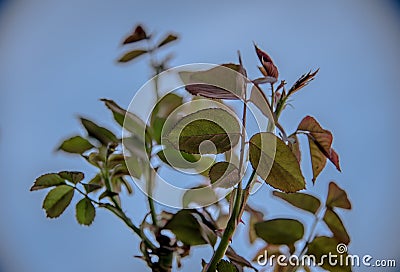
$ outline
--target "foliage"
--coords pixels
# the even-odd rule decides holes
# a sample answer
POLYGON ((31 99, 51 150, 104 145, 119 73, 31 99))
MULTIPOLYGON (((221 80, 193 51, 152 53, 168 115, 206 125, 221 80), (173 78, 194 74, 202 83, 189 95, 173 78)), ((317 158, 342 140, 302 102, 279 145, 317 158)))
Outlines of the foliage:
MULTIPOLYGON (((112 131, 86 118, 79 118, 87 135, 78 135, 65 140, 59 145, 58 150, 77 155, 98 170, 92 178, 79 171, 65 171, 45 174, 37 178, 30 191, 49 189, 42 206, 49 218, 56 218, 62 214, 76 194, 81 197, 76 206, 76 218, 79 224, 89 226, 94 222, 97 209, 106 209, 118 217, 141 239, 140 250, 142 255, 137 257, 146 262, 151 271, 171 271, 174 265, 181 268, 181 259, 188 256, 193 247, 207 245, 214 250, 211 260, 202 261, 203 271, 243 271, 244 267, 257 271, 254 264, 236 253, 229 244, 244 214, 249 214, 248 234, 251 244, 259 238, 265 242, 264 250, 284 254, 284 249, 288 247, 290 254, 301 256, 308 254, 321 258, 323 254, 336 251, 337 243, 350 244, 350 238, 337 210, 352 208, 344 190, 332 181, 329 185, 329 192, 325 199, 306 193, 306 179, 302 169, 300 144, 298 136, 305 135, 308 139, 312 170, 312 183, 316 182, 328 159, 340 171, 339 156, 332 147, 333 137, 331 132, 323 128, 313 116, 304 117, 292 134, 288 135, 278 119, 294 94, 314 80, 319 69, 302 75, 287 92, 285 80, 278 82, 279 72, 271 57, 255 44, 256 54, 260 62, 261 77, 250 80, 239 56, 239 62, 220 65, 205 71, 179 73, 187 92, 193 96, 177 93, 171 93, 162 97, 155 106, 149 120, 143 120, 133 113, 126 110, 110 99, 100 99, 111 112, 116 123, 129 132, 129 136, 119 137, 112 131), (204 189, 200 195, 188 190, 183 197, 183 207, 188 208, 192 203, 213 202, 209 206, 158 212, 152 196, 154 178, 151 170, 157 171, 163 167, 192 168, 202 180, 209 181, 194 188, 204 189), (303 219, 265 217, 263 213, 246 203, 259 179, 275 189, 272 195, 297 209, 313 214, 311 230, 303 224, 303 219), (145 215, 141 223, 135 223, 126 215, 122 199, 133 192, 132 179, 144 179, 148 185, 148 197, 149 213, 145 215), (238 101, 244 106, 241 120, 227 110, 220 108, 209 108, 178 115, 172 114, 186 102, 195 101, 199 96, 222 103, 227 100, 238 101), (246 116, 249 105, 253 103, 268 120, 267 127, 245 139, 246 116), (190 163, 198 162, 206 154, 220 154, 209 161, 212 165, 201 171, 190 163), (331 236, 319 236, 316 230, 322 220, 331 232, 331 236), (230 193, 219 201, 216 192, 221 189, 231 189, 230 193), (184 162, 180 164, 171 164, 170 157, 183 157, 184 162), (248 99, 246 85, 253 85, 248 99), (123 144, 127 148, 129 156, 122 153, 123 144), (224 76, 226 69, 234 72, 228 77, 224 76), (167 118, 175 118, 171 126, 167 124, 167 118), (195 82, 208 79, 210 84, 195 82), (246 165, 252 166, 250 171, 244 171, 246 165), (230 90, 222 88, 227 83, 230 90), (269 89, 270 97, 264 93, 269 89)), ((155 76, 167 70, 170 55, 160 58, 160 51, 179 38, 176 34, 170 33, 158 41, 140 25, 123 41, 123 46, 133 46, 132 50, 126 52, 118 61, 122 63, 131 62, 148 54, 155 76)), ((274 271, 294 271, 301 267, 285 266, 274 262, 274 271)), ((350 271, 350 267, 333 267, 323 263, 322 268, 332 271, 350 271)), ((275 200, 269 197, 265 202, 275 200)))

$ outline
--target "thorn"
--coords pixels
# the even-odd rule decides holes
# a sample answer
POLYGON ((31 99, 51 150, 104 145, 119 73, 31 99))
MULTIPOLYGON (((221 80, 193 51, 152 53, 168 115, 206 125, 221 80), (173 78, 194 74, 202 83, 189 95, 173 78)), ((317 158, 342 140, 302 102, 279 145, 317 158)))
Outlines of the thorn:
POLYGON ((241 219, 240 219, 239 223, 241 223, 245 225, 247 224, 241 219))

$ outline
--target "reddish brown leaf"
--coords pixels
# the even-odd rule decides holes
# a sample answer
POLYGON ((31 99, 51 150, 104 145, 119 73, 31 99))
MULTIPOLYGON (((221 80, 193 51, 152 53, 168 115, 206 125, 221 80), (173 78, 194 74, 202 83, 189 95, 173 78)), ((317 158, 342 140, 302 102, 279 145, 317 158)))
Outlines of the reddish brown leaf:
POLYGON ((193 95, 199 95, 204 97, 218 99, 237 100, 241 97, 245 87, 245 72, 241 66, 241 65, 229 63, 220 65, 208 70, 191 72, 183 71, 179 73, 181 79, 185 85, 186 90, 193 95))
POLYGON ((258 46, 254 44, 256 52, 257 55, 262 65, 262 68, 259 68, 263 75, 267 77, 267 76, 276 78, 276 80, 279 76, 279 73, 277 68, 273 62, 271 58, 268 54, 257 47, 258 46))
POLYGON ((313 80, 314 80, 316 74, 318 73, 319 69, 318 69, 313 72, 309 71, 307 74, 303 74, 295 83, 290 89, 288 93, 288 95, 290 95, 298 91, 307 85, 313 80))
POLYGON ((224 89, 218 87, 205 84, 194 84, 192 85, 188 85, 185 87, 187 91, 193 95, 198 95, 209 98, 219 99, 223 99, 236 100, 240 99, 239 97, 235 95, 231 92, 224 89))
MULTIPOLYGON (((326 158, 328 158, 336 167, 338 171, 341 171, 339 163, 339 157, 337 153, 331 147, 333 139, 333 135, 329 130, 323 129, 320 125, 314 118, 310 116, 306 116, 300 123, 298 126, 297 131, 301 131, 306 132, 309 139, 311 156, 313 157, 313 152, 316 157, 320 156, 315 151, 311 150, 314 146, 310 143, 312 142, 316 145, 326 158)), ((316 178, 315 173, 313 168, 314 178, 316 178)), ((322 162, 321 160, 318 161, 322 162)))
POLYGON ((328 158, 336 167, 338 171, 342 171, 341 170, 339 162, 339 157, 335 150, 332 147, 330 151, 330 156, 328 158))
POLYGON ((310 154, 312 166, 313 177, 312 180, 314 184, 316 180, 316 179, 321 172, 325 168, 327 159, 323 152, 320 149, 314 140, 310 137, 308 137, 309 143, 310 154))
POLYGON ((127 44, 132 43, 148 38, 146 34, 146 33, 141 25, 138 25, 130 36, 129 36, 124 40, 123 44, 127 44))
POLYGON ((335 183, 330 181, 328 195, 327 197, 326 206, 331 208, 336 207, 346 209, 351 209, 351 204, 347 196, 347 193, 342 189, 335 183))

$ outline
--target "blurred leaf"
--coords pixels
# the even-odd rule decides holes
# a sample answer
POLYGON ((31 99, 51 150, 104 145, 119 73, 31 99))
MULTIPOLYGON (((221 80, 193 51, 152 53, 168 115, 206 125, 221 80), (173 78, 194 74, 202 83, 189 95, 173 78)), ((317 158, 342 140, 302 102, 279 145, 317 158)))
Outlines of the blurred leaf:
POLYGON ((288 194, 276 191, 275 192, 274 190, 273 195, 278 197, 286 201, 292 205, 296 207, 314 214, 318 211, 319 208, 321 203, 320 203, 319 199, 311 195, 303 193, 294 193, 288 194))
POLYGON ((57 174, 62 178, 62 179, 67 180, 70 182, 73 182, 71 183, 76 184, 84 179, 84 173, 76 171, 62 171, 57 174))
POLYGON ((293 134, 288 137, 289 147, 290 147, 292 151, 295 155, 300 165, 301 159, 301 155, 300 144, 298 138, 296 134, 293 134))
POLYGON ((248 260, 241 256, 237 254, 231 246, 228 246, 228 249, 226 250, 226 254, 225 254, 233 264, 239 267, 248 267, 253 269, 256 270, 251 264, 248 260))
POLYGON ((99 200, 100 200, 104 198, 109 197, 111 198, 118 195, 118 193, 107 190, 106 190, 99 196, 99 200))
POLYGON ((177 36, 173 34, 170 34, 162 40, 158 45, 157 47, 161 47, 165 45, 178 39, 178 37, 177 36))
POLYGON ((281 245, 279 244, 291 245, 302 238, 304 234, 304 227, 299 221, 292 219, 273 219, 266 221, 260 222, 255 224, 255 230, 257 235, 268 243, 272 244, 281 245))
POLYGON ((252 208, 247 204, 245 208, 246 211, 250 214, 249 223, 249 240, 252 245, 258 237, 255 231, 254 225, 259 222, 263 221, 264 215, 263 213, 252 208))
POLYGON ((97 152, 91 152, 88 156, 84 155, 83 156, 89 163, 96 167, 101 169, 105 160, 105 156, 103 156, 97 152))
POLYGON ((210 203, 214 203, 218 201, 217 195, 215 193, 212 189, 211 187, 207 186, 208 187, 204 187, 198 186, 200 187, 193 188, 185 192, 182 198, 182 204, 184 208, 189 208, 190 203, 191 204, 198 204, 194 206, 197 206, 202 207, 206 205, 208 206, 210 203))
POLYGON ((43 209, 45 209, 47 216, 51 218, 55 218, 61 215, 70 203, 73 197, 74 193, 74 189, 71 187, 67 185, 60 185, 53 189, 47 194, 43 203, 43 209))
POLYGON ((137 50, 135 50, 125 53, 118 61, 123 63, 128 62, 135 59, 136 58, 148 52, 147 50, 139 49, 137 50))
POLYGON ((217 187, 226 188, 230 188, 236 185, 239 181, 239 173, 238 168, 234 165, 228 162, 218 162, 212 166, 209 171, 209 177, 212 184, 216 183, 217 187))
POLYGON ((340 242, 345 244, 349 244, 350 242, 350 238, 344 226, 342 221, 338 215, 332 210, 331 209, 327 209, 326 211, 323 219, 324 221, 332 232, 335 238, 340 242))
POLYGON ((265 52, 260 49, 254 44, 254 45, 256 52, 257 55, 263 67, 263 68, 261 71, 265 77, 272 77, 277 79, 279 77, 279 73, 277 68, 273 62, 270 56, 265 52))
POLYGON ((327 197, 326 206, 331 208, 336 207, 346 209, 351 209, 351 204, 347 196, 347 193, 342 189, 335 183, 330 181, 328 195, 327 197))
POLYGON ((199 221, 195 214, 188 210, 181 210, 173 216, 173 218, 166 224, 165 229, 169 229, 176 235, 177 239, 188 245, 194 246, 195 245, 209 244, 214 245, 216 241, 216 235, 204 224, 199 221))
POLYGON ((106 146, 110 143, 114 143, 119 142, 117 138, 112 132, 105 128, 100 126, 89 120, 81 117, 80 119, 82 124, 87 131, 89 136, 94 138, 96 139, 105 146, 106 146))
POLYGON ((230 64, 222 64, 208 70, 191 72, 185 71, 179 73, 181 79, 185 85, 186 90, 193 95, 200 95, 209 98, 233 100, 237 100, 241 98, 245 85, 245 78, 242 73, 241 65, 229 63, 230 64))
POLYGON ((123 43, 123 44, 127 44, 136 42, 141 40, 146 39, 148 38, 146 33, 142 26, 141 25, 137 25, 135 29, 132 34, 125 39, 123 43))
POLYGON ((96 212, 94 207, 92 203, 89 199, 85 197, 77 203, 76 208, 76 218, 79 224, 88 226, 91 225, 95 217, 96 212))
MULTIPOLYGON (((329 271, 334 272, 350 272, 352 267, 348 266, 341 265, 339 261, 338 261, 336 265, 331 265, 329 261, 326 257, 332 255, 339 255, 334 260, 340 260, 341 257, 344 260, 346 260, 348 255, 347 252, 343 254, 339 254, 337 251, 338 241, 334 238, 322 236, 320 237, 316 237, 308 246, 307 255, 311 255, 315 256, 318 264, 322 263, 321 267, 329 271)), ((344 264, 347 262, 343 262, 344 264)))
POLYGON ((281 251, 281 245, 279 245, 267 244, 266 246, 262 248, 255 254, 253 259, 251 260, 254 262, 258 261, 258 259, 260 255, 264 257, 260 260, 265 261, 265 257, 266 255, 268 259, 269 256, 276 255, 274 256, 283 255, 283 254, 281 251))
POLYGON ((132 137, 127 137, 122 139, 123 144, 128 151, 132 154, 130 155, 137 157, 138 159, 147 160, 147 154, 145 144, 142 140, 135 136, 130 136, 132 137))
POLYGON ((59 176, 58 174, 54 173, 49 173, 41 176, 36 179, 33 185, 30 189, 30 191, 33 191, 47 188, 60 185, 65 184, 65 183, 64 179, 59 176))
POLYGON ((99 99, 105 103, 105 104, 112 112, 115 120, 120 126, 133 133, 138 137, 143 137, 144 132, 146 128, 145 124, 139 117, 132 113, 127 111, 122 108, 112 100, 107 99, 103 98, 104 99, 99 99))
POLYGON ((81 154, 86 151, 94 147, 89 141, 85 139, 80 136, 75 136, 73 137, 68 139, 63 142, 58 149, 58 150, 62 150, 66 152, 71 153, 81 154))
POLYGON ((287 192, 295 192, 305 188, 305 183, 304 178, 301 172, 299 164, 296 157, 288 146, 280 139, 273 134, 265 132, 266 133, 258 133, 252 136, 250 140, 250 145, 249 149, 250 161, 253 167, 259 176, 266 181, 266 183, 277 189, 287 192), (275 144, 276 142, 276 150, 275 148, 275 144))
MULTIPOLYGON (((221 109, 214 108, 197 111, 188 115, 179 120, 173 129, 167 133, 165 140, 172 144, 172 146, 178 150, 193 154, 200 154, 199 148, 202 142, 207 141, 211 141, 215 146, 217 153, 222 153, 231 149, 235 145, 237 144, 240 136, 240 127, 235 117, 226 111, 221 109)), ((202 152, 206 154, 214 153, 214 147, 210 144, 205 144, 202 152)))
POLYGON ((219 261, 217 265, 217 271, 220 272, 238 272, 238 269, 230 262, 222 259, 222 260, 219 261))
POLYGON ((122 186, 123 184, 126 189, 128 193, 128 194, 132 194, 133 193, 133 189, 131 185, 128 180, 127 181, 124 177, 120 177, 119 179, 122 186))
POLYGON ((111 169, 117 166, 125 163, 125 158, 123 154, 112 153, 114 154, 110 154, 107 161, 107 166, 110 170, 111 169))
POLYGON ((97 190, 102 188, 103 186, 97 184, 93 184, 89 183, 87 184, 83 184, 84 187, 86 192, 89 193, 97 190))

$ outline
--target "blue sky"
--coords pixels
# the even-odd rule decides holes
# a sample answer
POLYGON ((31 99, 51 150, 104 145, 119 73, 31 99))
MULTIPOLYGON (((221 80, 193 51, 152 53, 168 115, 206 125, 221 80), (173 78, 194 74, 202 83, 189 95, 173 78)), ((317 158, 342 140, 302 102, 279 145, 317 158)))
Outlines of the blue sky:
MULTIPOLYGON (((398 6, 389 1, 252 1, 251 5, 243 1, 212 1, 190 2, 169 1, 162 3, 138 1, 49 1, 7 1, 0 11, 0 170, 2 174, 2 186, 0 190, 0 271, 58 272, 77 271, 142 271, 144 265, 132 256, 137 254, 138 240, 116 219, 104 211, 100 211, 92 227, 87 228, 76 225, 72 208, 57 220, 47 220, 40 206, 45 194, 28 192, 33 180, 42 173, 70 169, 94 171, 79 159, 53 152, 63 138, 82 132, 75 116, 84 115, 113 128, 111 115, 97 99, 103 97, 111 98, 127 107, 135 92, 146 80, 150 73, 143 61, 130 65, 118 65, 115 60, 123 51, 120 46, 121 39, 139 22, 160 34, 170 30, 180 34, 182 40, 169 50, 175 53, 174 65, 198 62, 223 63, 236 61, 236 51, 240 49, 249 74, 257 76, 257 61, 252 45, 253 40, 271 54, 280 71, 280 75, 291 84, 304 72, 320 66, 321 70, 316 80, 294 97, 294 109, 289 109, 282 115, 282 123, 292 131, 304 115, 314 115, 325 127, 334 131, 334 146, 341 156, 342 173, 337 173, 330 164, 313 187, 309 185, 311 192, 324 195, 329 181, 333 179, 348 191, 354 210, 342 214, 352 238, 350 249, 354 253, 371 255, 377 258, 396 258, 399 263, 400 247, 397 238, 400 221, 397 209, 399 188, 398 104, 400 87, 400 19, 398 6)), ((252 203, 272 215, 286 215, 290 213, 279 202, 271 199, 266 187, 254 196, 252 203)), ((144 213, 144 198, 138 190, 134 200, 129 200, 127 208, 137 223, 144 213)), ((201 248, 183 263, 197 267, 201 257, 210 255, 210 249, 201 248)), ((246 241, 238 238, 233 246, 249 258, 258 248, 250 252, 246 241)), ((310 178, 310 170, 305 175, 310 178)))

